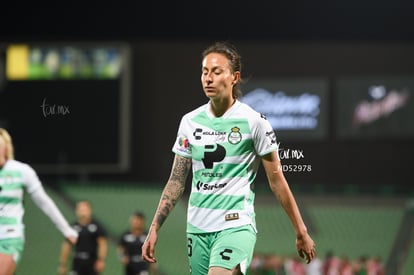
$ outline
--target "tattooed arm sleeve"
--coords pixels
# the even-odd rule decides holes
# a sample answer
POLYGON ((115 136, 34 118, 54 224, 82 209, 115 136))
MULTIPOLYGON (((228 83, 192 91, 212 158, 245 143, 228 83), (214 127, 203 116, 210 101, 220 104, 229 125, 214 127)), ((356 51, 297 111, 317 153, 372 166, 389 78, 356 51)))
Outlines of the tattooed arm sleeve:
POLYGON ((170 176, 162 193, 160 201, 158 206, 153 220, 151 226, 158 230, 162 225, 176 204, 183 194, 187 177, 191 168, 191 158, 186 158, 175 154, 173 165, 170 176))

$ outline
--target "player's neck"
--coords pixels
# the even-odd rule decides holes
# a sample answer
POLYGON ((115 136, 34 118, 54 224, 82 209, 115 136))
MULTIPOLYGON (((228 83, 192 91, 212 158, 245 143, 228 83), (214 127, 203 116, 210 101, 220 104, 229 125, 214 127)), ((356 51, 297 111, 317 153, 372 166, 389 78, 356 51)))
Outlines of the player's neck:
POLYGON ((132 228, 131 231, 134 235, 140 235, 145 231, 141 228, 132 228))
POLYGON ((79 222, 81 225, 86 225, 90 223, 91 222, 91 218, 85 218, 87 217, 80 219, 79 222))
POLYGON ((224 115, 234 104, 236 101, 236 99, 230 98, 226 98, 224 99, 211 99, 210 107, 212 107, 210 109, 212 113, 215 117, 220 117, 224 115))
POLYGON ((1 170, 7 161, 7 159, 2 157, 0 157, 0 168, 1 170))

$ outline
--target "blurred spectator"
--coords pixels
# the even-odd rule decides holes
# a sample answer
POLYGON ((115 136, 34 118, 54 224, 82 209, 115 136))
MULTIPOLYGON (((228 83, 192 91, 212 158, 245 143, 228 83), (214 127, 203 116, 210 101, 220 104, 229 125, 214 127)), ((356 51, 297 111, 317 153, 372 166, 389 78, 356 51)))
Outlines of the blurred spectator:
POLYGON ((252 258, 252 261, 248 271, 248 274, 253 275, 260 275, 264 267, 265 257, 264 255, 259 253, 255 252, 252 258))
POLYGON ((315 256, 315 258, 307 265, 305 265, 306 275, 322 275, 322 269, 323 263, 321 259, 317 256, 315 256))
POLYGON ((285 274, 284 267, 284 259, 282 259, 282 258, 272 254, 268 255, 266 255, 264 265, 264 274, 267 275, 272 274, 278 275, 285 274))
POLYGON ((298 256, 294 256, 289 258, 285 261, 285 270, 287 275, 306 275, 305 267, 304 266, 303 262, 298 256))
POLYGON ((384 275, 385 273, 384 266, 379 256, 375 256, 373 257, 367 261, 367 274, 370 275, 384 275))
POLYGON ((385 274, 383 262, 381 260, 379 256, 371 257, 362 256, 352 261, 346 254, 340 257, 335 256, 333 252, 329 251, 326 255, 325 259, 321 259, 316 256, 311 263, 307 264, 302 260, 296 256, 285 258, 276 255, 255 253, 249 270, 248 271, 247 275, 295 275, 299 274, 314 275, 383 275, 385 274))
POLYGON ((355 275, 367 275, 367 258, 366 256, 362 256, 358 258, 355 264, 355 275))
POLYGON ((323 275, 339 275, 340 273, 340 269, 339 271, 340 265, 340 259, 335 256, 332 251, 328 251, 330 252, 327 252, 323 265, 323 275))
POLYGON ((339 269, 340 275, 353 275, 354 273, 354 267, 352 263, 347 256, 342 256, 340 260, 340 267, 339 269))

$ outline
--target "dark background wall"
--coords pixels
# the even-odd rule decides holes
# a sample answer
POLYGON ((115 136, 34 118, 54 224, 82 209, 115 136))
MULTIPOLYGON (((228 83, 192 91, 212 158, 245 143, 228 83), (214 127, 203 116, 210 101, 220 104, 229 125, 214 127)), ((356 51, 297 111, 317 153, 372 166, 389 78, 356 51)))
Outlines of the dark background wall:
MULTIPOLYGON (((40 41, 44 42, 99 41, 120 41, 128 43, 132 48, 131 101, 130 155, 131 161, 130 170, 124 173, 104 174, 88 174, 89 178, 155 182, 164 181, 168 177, 173 156, 170 150, 174 140, 180 117, 186 112, 205 102, 200 83, 200 51, 214 40, 230 40, 238 46, 243 57, 244 75, 255 77, 281 77, 310 76, 327 78, 329 85, 329 105, 328 137, 321 141, 283 141, 286 147, 299 148, 304 151, 306 159, 314 167, 311 173, 289 173, 288 178, 292 183, 313 184, 323 184, 328 188, 343 184, 359 184, 369 190, 379 184, 386 184, 405 191, 411 190, 408 184, 412 178, 410 171, 410 162, 405 159, 414 153, 412 138, 403 136, 393 139, 341 140, 335 136, 335 78, 342 75, 361 76, 375 74, 398 75, 414 75, 414 34, 412 20, 413 4, 409 1, 311 1, 274 1, 270 3, 250 2, 246 4, 239 1, 190 3, 130 3, 126 1, 96 4, 74 3, 44 5, 27 4, 24 13, 20 4, 7 3, 2 10, 0 40, 4 43, 40 41)), ((98 101, 106 101, 105 96, 98 101)))
MULTIPOLYGON (((244 75, 252 78, 259 77, 289 77, 306 76, 327 78, 329 83, 329 96, 328 133, 326 138, 318 141, 301 140, 294 142, 287 140, 281 140, 283 146, 304 150, 304 163, 311 163, 313 167, 312 173, 287 173, 291 182, 310 183, 320 183, 328 185, 343 184, 360 184, 370 187, 382 184, 408 187, 406 183, 410 177, 410 162, 405 160, 407 155, 411 155, 414 150, 412 137, 401 136, 393 138, 382 138, 380 132, 376 138, 346 140, 339 138, 335 133, 338 127, 335 116, 338 103, 335 98, 336 92, 334 82, 338 76, 403 75, 414 75, 414 48, 412 44, 390 43, 358 43, 280 42, 272 42, 236 41, 244 59, 244 75)), ((167 178, 172 158, 170 151, 181 115, 206 101, 202 91, 199 79, 200 57, 199 51, 210 41, 179 41, 177 42, 142 42, 136 44, 134 62, 136 69, 134 81, 134 115, 133 124, 136 129, 133 139, 133 163, 139 164, 135 173, 149 180, 155 175, 167 178), (147 145, 148 136, 151 136, 151 145, 147 145), (148 121, 143 120, 147 116, 148 121)))
POLYGON ((132 39, 149 38, 174 40, 179 39, 209 39, 278 40, 282 39, 297 40, 307 39, 352 40, 413 40, 412 17, 413 5, 412 1, 401 0, 331 1, 319 0, 310 2, 302 0, 286 1, 194 1, 190 2, 178 1, 121 1, 81 2, 75 1, 60 3, 48 1, 43 3, 8 1, 3 3, 1 13, 1 28, 0 37, 8 39, 85 39, 89 40, 100 39, 132 39))

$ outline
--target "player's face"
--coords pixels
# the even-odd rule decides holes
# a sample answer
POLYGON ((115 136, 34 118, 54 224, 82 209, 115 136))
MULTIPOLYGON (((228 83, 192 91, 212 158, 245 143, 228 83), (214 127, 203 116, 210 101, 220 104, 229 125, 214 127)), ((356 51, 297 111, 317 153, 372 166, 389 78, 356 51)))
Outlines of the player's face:
POLYGON ((141 218, 136 216, 132 216, 131 219, 131 227, 136 229, 140 229, 144 228, 145 224, 145 223, 144 219, 141 218))
POLYGON ((2 136, 0 136, 0 166, 3 166, 7 159, 7 146, 6 142, 2 136))
POLYGON ((214 99, 225 98, 232 98, 232 89, 237 76, 232 71, 230 66, 229 61, 226 56, 218 53, 210 53, 203 59, 202 64, 202 71, 201 80, 204 91, 207 97, 214 99))
POLYGON ((90 218, 92 214, 92 210, 89 204, 90 203, 84 202, 79 202, 77 205, 76 209, 76 213, 79 218, 82 219, 88 219, 90 218))

